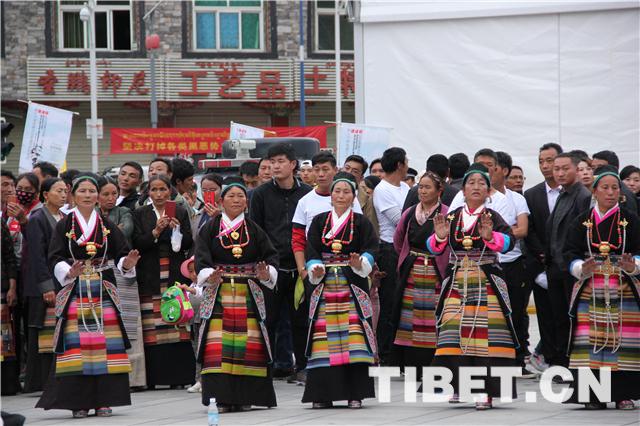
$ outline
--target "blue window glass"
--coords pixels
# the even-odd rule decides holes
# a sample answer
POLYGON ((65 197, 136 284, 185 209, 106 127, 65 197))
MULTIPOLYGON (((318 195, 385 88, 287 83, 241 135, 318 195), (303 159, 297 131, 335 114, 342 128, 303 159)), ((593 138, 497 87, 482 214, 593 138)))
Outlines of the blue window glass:
POLYGON ((220 13, 220 48, 225 49, 235 49, 239 48, 239 13, 220 13))
POLYGON ((196 47, 199 49, 216 49, 216 26, 215 13, 197 13, 196 16, 197 34, 196 47))

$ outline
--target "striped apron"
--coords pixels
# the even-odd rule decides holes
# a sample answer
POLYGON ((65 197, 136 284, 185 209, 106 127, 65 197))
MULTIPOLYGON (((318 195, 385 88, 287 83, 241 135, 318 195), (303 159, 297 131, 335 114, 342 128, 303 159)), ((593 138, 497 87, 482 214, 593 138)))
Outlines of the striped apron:
POLYGON ((77 283, 67 309, 64 330, 64 353, 56 355, 56 376, 117 374, 130 372, 130 366, 115 306, 103 288, 101 277, 98 273, 87 279, 80 278, 77 283))
POLYGON ((204 355, 201 375, 218 373, 242 376, 267 377, 267 351, 259 322, 259 316, 247 281, 251 278, 255 279, 253 265, 216 265, 225 270, 222 282, 219 287, 211 316, 204 344, 204 355))
MULTIPOLYGON (((515 345, 497 295, 480 266, 484 263, 493 263, 493 260, 478 260, 470 257, 468 265, 458 260, 451 285, 441 296, 445 298, 443 308, 438 323, 439 329, 435 356, 473 356, 478 357, 515 358, 515 345)), ((463 258, 466 253, 462 253, 463 258)))
POLYGON ((436 302, 439 296, 438 279, 434 258, 423 252, 411 251, 410 254, 416 256, 414 263, 408 277, 406 286, 403 293, 402 306, 399 323, 394 342, 397 345, 422 349, 426 348, 435 349, 436 345, 436 323, 435 316, 436 302))
POLYGON ((360 363, 373 364, 374 358, 367 345, 364 331, 350 286, 342 269, 348 266, 348 256, 323 253, 323 257, 326 273, 324 281, 324 289, 319 301, 316 319, 313 324, 311 350, 307 365, 308 369, 337 366, 360 363))
POLYGON ((605 276, 597 272, 585 285, 578 302, 576 319, 577 323, 574 327, 574 335, 571 351, 569 368, 583 368, 598 369, 602 367, 610 367, 612 371, 640 371, 640 310, 627 279, 620 276, 619 272, 608 276, 608 282, 605 286, 605 276))

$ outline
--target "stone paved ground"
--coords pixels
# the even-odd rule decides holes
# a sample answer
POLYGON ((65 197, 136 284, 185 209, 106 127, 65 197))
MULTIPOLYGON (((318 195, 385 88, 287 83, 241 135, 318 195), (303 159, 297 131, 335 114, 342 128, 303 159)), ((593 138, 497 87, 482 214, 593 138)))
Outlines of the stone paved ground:
MULTIPOLYGON (((518 400, 509 404, 497 403, 494 409, 478 413, 471 403, 452 406, 446 403, 405 403, 403 397, 403 381, 392 381, 392 397, 390 403, 381 404, 374 400, 366 400, 362 410, 350 410, 344 407, 325 410, 312 410, 309 404, 301 404, 302 387, 277 380, 275 384, 279 407, 271 409, 256 409, 250 412, 224 414, 220 416, 220 425, 417 425, 422 424, 445 425, 527 425, 544 426, 635 425, 640 424, 640 410, 623 412, 611 408, 605 411, 586 411, 578 405, 566 405, 550 403, 545 401, 529 404, 524 402, 524 392, 538 390, 538 381, 521 379, 518 383, 518 400)), ((183 390, 158 390, 132 394, 132 406, 114 408, 114 416, 110 418, 97 418, 92 416, 81 420, 72 419, 68 411, 57 410, 47 411, 33 408, 37 400, 36 394, 7 397, 2 398, 2 410, 25 415, 29 425, 207 425, 207 409, 200 404, 199 395, 189 394, 183 390)))
MULTIPOLYGON (((301 404, 302 387, 279 381, 274 382, 279 406, 273 409, 256 409, 250 412, 224 414, 220 416, 220 425, 417 425, 422 424, 445 425, 530 425, 539 426, 640 425, 640 410, 622 412, 611 407, 605 411, 586 411, 579 405, 568 405, 546 402, 540 396, 538 380, 532 379, 518 379, 518 399, 511 403, 496 403, 494 409, 482 412, 476 411, 472 403, 453 405, 446 403, 404 403, 404 383, 397 378, 391 381, 391 403, 380 403, 375 400, 366 400, 362 410, 352 410, 342 407, 326 410, 312 410, 309 404, 301 404), (538 392, 538 402, 534 404, 524 402, 525 392, 538 392)), ((132 405, 128 407, 116 407, 112 418, 97 418, 92 416, 81 420, 72 419, 68 411, 57 410, 47 411, 33 408, 39 395, 35 394, 2 397, 2 410, 26 416, 28 425, 207 425, 207 409, 200 404, 200 394, 189 394, 184 390, 158 390, 132 394, 132 405)), ((537 326, 532 315, 532 342, 537 342, 537 326)))

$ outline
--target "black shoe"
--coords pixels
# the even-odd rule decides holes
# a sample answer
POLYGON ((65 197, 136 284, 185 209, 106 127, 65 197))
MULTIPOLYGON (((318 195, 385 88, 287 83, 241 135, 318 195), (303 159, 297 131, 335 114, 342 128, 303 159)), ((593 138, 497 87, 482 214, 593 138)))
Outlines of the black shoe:
POLYGON ((572 382, 572 380, 564 380, 562 377, 558 376, 554 376, 552 380, 553 383, 558 384, 571 384, 572 382))
POLYGON ((278 368, 274 368, 273 370, 272 377, 277 380, 284 379, 290 376, 295 372, 293 368, 285 369, 278 368))
POLYGON ((590 410, 603 410, 607 408, 607 404, 605 403, 586 403, 585 405, 585 409, 590 410))
POLYGON ((537 376, 536 374, 529 371, 524 367, 522 367, 522 373, 521 378, 527 379, 531 379, 536 377, 537 376))

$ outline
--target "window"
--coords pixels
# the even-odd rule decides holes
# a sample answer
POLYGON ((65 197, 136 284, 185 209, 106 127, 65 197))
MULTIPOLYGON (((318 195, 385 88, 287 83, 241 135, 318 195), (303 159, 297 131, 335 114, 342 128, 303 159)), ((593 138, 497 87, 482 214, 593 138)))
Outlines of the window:
POLYGON ((264 25, 262 0, 195 0, 193 9, 194 35, 193 45, 195 50, 204 51, 264 51, 264 25))
MULTIPOLYGON (((97 50, 118 51, 127 51, 132 49, 132 13, 131 0, 97 0, 95 10, 95 44, 97 50)), ((84 50, 89 48, 89 41, 86 30, 86 24, 80 20, 80 12, 86 1, 78 1, 60 0, 58 17, 59 35, 59 49, 64 50, 84 50)))
MULTIPOLYGON (((317 0, 315 11, 315 52, 320 53, 335 53, 335 1, 321 1, 317 0)), ((354 45, 354 30, 353 23, 349 22, 346 10, 340 10, 340 48, 343 53, 353 53, 354 45)))

